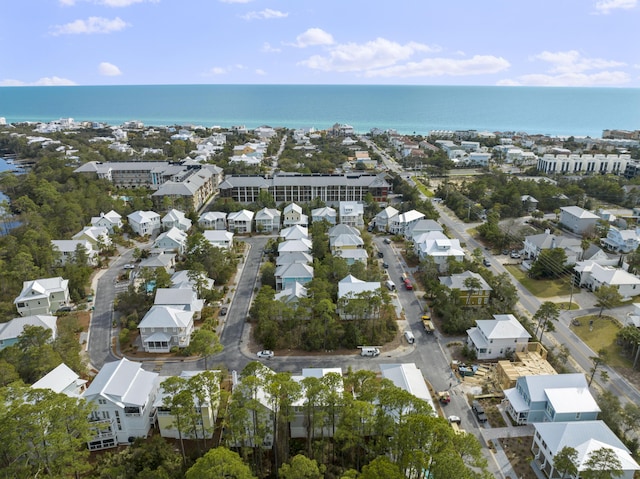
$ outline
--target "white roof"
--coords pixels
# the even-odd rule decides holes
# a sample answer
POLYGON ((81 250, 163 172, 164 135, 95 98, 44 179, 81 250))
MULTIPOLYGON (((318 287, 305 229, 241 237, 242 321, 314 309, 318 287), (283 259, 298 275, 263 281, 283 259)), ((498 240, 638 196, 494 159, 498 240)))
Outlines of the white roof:
POLYGON ((608 285, 635 285, 640 284, 640 278, 628 272, 621 269, 610 267, 612 266, 603 266, 597 263, 593 262, 590 269, 591 276, 599 282, 608 285))
POLYGON ((334 226, 328 230, 328 234, 329 238, 330 238, 344 234, 352 234, 360 236, 360 232, 357 228, 347 225, 343 224, 339 224, 334 226))
POLYGON ((527 390, 532 402, 546 402, 547 399, 546 390, 557 388, 587 388, 587 383, 584 374, 580 373, 571 373, 569 374, 556 374, 534 375, 519 377, 518 382, 524 383, 523 387, 527 390))
POLYGON ((555 422, 535 423, 534 428, 547 445, 550 452, 555 455, 565 446, 575 448, 578 453, 578 471, 585 470, 585 463, 593 451, 606 447, 612 449, 620 461, 623 470, 640 470, 640 466, 631 456, 628 449, 602 420, 588 421, 555 422))
MULTIPOLYGON (((292 379, 301 384, 303 389, 303 393, 298 400, 293 403, 293 406, 303 406, 306 402, 306 398, 304 392, 304 387, 302 384, 302 380, 309 377, 312 377, 320 379, 328 374, 333 373, 338 374, 342 379, 342 369, 338 367, 333 368, 302 368, 302 375, 293 375, 292 379)), ((343 394, 343 382, 337 386, 335 393, 343 394)))
POLYGON ((203 234, 206 240, 212 243, 229 242, 233 241, 234 234, 230 232, 223 230, 208 230, 203 232, 203 234))
POLYGON ((154 305, 147 313, 139 323, 138 328, 186 328, 193 323, 193 318, 194 312, 175 308, 163 305, 154 305))
POLYGON ((549 402, 557 414, 579 412, 584 413, 597 412, 601 411, 587 387, 567 387, 565 388, 553 388, 545 389, 545 393, 549 402))
POLYGON ((597 215, 580 207, 576 206, 567 206, 565 207, 561 207, 560 210, 578 218, 583 219, 601 219, 597 215))
POLYGON ((47 298, 51 293, 64 291, 68 290, 68 280, 64 279, 61 277, 56 277, 54 278, 49 278, 27 281, 23 282, 23 288, 19 296, 13 301, 16 303, 31 299, 39 298, 47 298))
POLYGON ((203 214, 199 216, 199 221, 209 221, 209 222, 218 220, 219 219, 223 219, 223 220, 227 218, 227 213, 223 212, 219 212, 211 211, 203 214))
POLYGON ((62 363, 42 378, 33 384, 31 388, 38 389, 47 389, 57 393, 62 393, 69 388, 69 392, 73 392, 87 382, 84 380, 80 379, 79 375, 72 370, 65 364, 62 363))
POLYGON ((132 213, 127 216, 130 222, 141 224, 148 222, 152 222, 160 219, 160 215, 152 211, 137 211, 132 213))
POLYGON ((93 249, 92 244, 87 240, 81 240, 74 239, 70 240, 51 240, 51 245, 61 253, 74 253, 78 246, 82 246, 87 252, 91 252, 93 249))
POLYGON ((295 226, 288 227, 281 230, 279 236, 287 240, 304 239, 308 239, 308 228, 304 226, 298 225, 293 225, 295 226))
POLYGON ((245 221, 249 222, 253 220, 254 216, 254 212, 244 209, 237 212, 229 213, 227 216, 227 220, 237 222, 241 221, 245 221))
POLYGON ((396 386, 409 392, 416 397, 428 402, 435 414, 436 409, 427 385, 421 372, 414 363, 405 363, 401 364, 381 364, 380 367, 383 378, 391 380, 396 386))
POLYGON ((513 314, 503 314, 501 315, 494 315, 494 319, 490 320, 480 320, 476 321, 477 327, 483 332, 484 336, 490 340, 509 339, 529 339, 531 336, 513 314))
POLYGON ((100 397, 107 399, 123 407, 127 405, 144 406, 148 400, 154 388, 158 374, 144 370, 140 364, 124 358, 118 361, 106 363, 98 373, 89 387, 82 396, 88 400, 100 397))
POLYGON ((17 317, 5 323, 0 324, 0 341, 15 339, 23 333, 25 326, 36 326, 51 330, 52 334, 52 339, 56 339, 57 329, 57 317, 45 315, 31 315, 33 316, 17 317))
POLYGON ((311 240, 305 239, 300 239, 296 240, 288 240, 283 242, 278 245, 278 253, 299 251, 306 252, 310 251, 312 247, 312 243, 311 240))
POLYGON ((292 263, 290 264, 285 264, 281 266, 277 267, 274 276, 277 278, 313 278, 314 268, 306 264, 300 263, 292 263))
POLYGON ((355 297, 359 294, 365 292, 377 292, 381 287, 381 282, 365 282, 351 275, 349 275, 342 279, 338 284, 338 299, 348 297, 355 297))

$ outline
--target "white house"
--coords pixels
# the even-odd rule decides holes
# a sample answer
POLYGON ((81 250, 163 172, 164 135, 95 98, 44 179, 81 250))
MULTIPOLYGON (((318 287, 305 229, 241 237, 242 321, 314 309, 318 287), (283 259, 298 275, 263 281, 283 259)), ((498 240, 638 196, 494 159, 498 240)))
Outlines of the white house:
POLYGON ((407 237, 414 241, 423 234, 434 232, 438 232, 443 233, 444 231, 443 227, 436 221, 431 219, 422 219, 412 225, 410 229, 408 229, 406 233, 407 237))
POLYGON ((292 203, 287 205, 284 209, 283 214, 284 217, 283 222, 283 227, 288 227, 296 225, 307 226, 308 224, 308 216, 303 213, 301 207, 295 203, 292 203))
POLYGON ((604 266, 592 261, 585 261, 577 263, 574 269, 579 277, 579 284, 594 292, 602 286, 615 286, 623 298, 627 299, 636 296, 640 293, 640 278, 624 270, 610 266, 604 266))
POLYGON ((55 368, 31 386, 34 389, 47 389, 59 394, 64 394, 69 397, 80 398, 85 389, 87 381, 80 378, 81 377, 66 365, 66 364, 62 363, 55 368))
POLYGON ((630 253, 635 251, 640 244, 640 233, 639 229, 630 229, 622 230, 610 225, 606 238, 601 240, 601 245, 611 251, 615 252, 630 253))
POLYGON ((194 315, 194 319, 199 319, 204 305, 204 301, 198 298, 197 293, 193 288, 179 288, 173 287, 171 288, 157 288, 154 301, 154 305, 165 306, 192 312, 194 315))
POLYGON ((21 316, 4 323, 0 323, 0 351, 18 342, 18 338, 23 333, 25 326, 31 326, 40 327, 51 332, 51 340, 55 340, 57 333, 57 317, 46 315, 34 315, 32 316, 21 316))
POLYGON ((191 227, 192 223, 191 219, 187 218, 183 212, 176 209, 172 209, 161 219, 162 229, 168 230, 174 227, 186 233, 191 227))
POLYGON ((338 236, 344 234, 349 234, 353 235, 360 236, 361 234, 360 230, 354 227, 347 225, 343 224, 339 224, 332 227, 328 230, 327 234, 330 239, 338 236))
MULTIPOLYGON (((335 368, 302 368, 302 375, 292 375, 292 379, 300 384, 302 389, 302 393, 299 399, 292 404, 293 410, 293 416, 290 425, 291 438, 323 437, 333 437, 333 429, 328 421, 317 421, 317 426, 314 431, 309 431, 307 415, 308 415, 304 378, 314 377, 322 381, 327 375, 333 375, 336 379, 335 388, 331 391, 341 396, 344 392, 343 376, 341 368, 337 367, 335 368)), ((327 405, 319 402, 315 407, 318 413, 325 410, 327 405)))
POLYGON ((266 207, 256 212, 255 216, 256 232, 268 232, 277 231, 280 229, 281 217, 281 212, 274 208, 266 208, 266 207))
POLYGON ((572 232, 578 234, 593 230, 600 218, 597 215, 577 206, 568 206, 559 208, 561 210, 559 222, 572 232))
POLYGON ((274 298, 278 300, 287 304, 292 304, 296 303, 301 299, 307 297, 307 289, 301 284, 296 282, 279 292, 275 294, 274 298))
POLYGON ((165 353, 170 352, 172 347, 178 347, 183 348, 189 346, 191 335, 194 329, 194 311, 189 311, 168 306, 154 305, 145 315, 138 326, 142 343, 145 351, 155 353, 165 353))
POLYGON ((448 258, 452 258, 460 262, 464 257, 465 253, 458 239, 451 239, 439 231, 432 232, 423 234, 414 239, 414 249, 419 258, 424 260, 427 256, 432 257, 440 272, 446 271, 448 266, 447 263, 448 258))
POLYGON ((141 363, 133 362, 124 358, 120 360, 104 364, 90 385, 84 392, 82 397, 88 402, 93 404, 95 408, 89 419, 94 436, 89 442, 88 446, 90 451, 114 447, 120 444, 130 444, 132 438, 146 437, 155 421, 153 405, 158 391, 158 374, 143 370, 141 363))
POLYGON ((478 360, 488 360, 501 358, 516 352, 522 352, 526 350, 528 342, 531 336, 515 317, 511 314, 496 314, 492 320, 480 320, 476 321, 476 326, 467 330, 467 346, 476 352, 476 356, 478 360))
POLYGON ((285 241, 292 240, 307 239, 309 238, 308 227, 297 225, 282 229, 280 232, 279 237, 284 239, 285 241))
POLYGON ((364 226, 364 205, 361 203, 353 201, 340 201, 339 206, 339 219, 341 224, 345 224, 353 227, 360 228, 364 226))
POLYGON ((184 231, 174 226, 159 235, 154 242, 153 247, 166 252, 176 252, 181 255, 184 254, 188 236, 184 231))
POLYGON ((404 213, 400 213, 392 218, 390 219, 389 232, 393 234, 402 235, 406 237, 408 232, 412 229, 413 225, 424 218, 426 218, 424 214, 415 210, 411 210, 404 213))
POLYGON ((397 209, 391 206, 387 206, 374 217, 375 228, 379 231, 384 232, 388 231, 391 223, 392 218, 396 217, 400 213, 397 209))
POLYGON ((596 420, 600 410, 589 390, 585 376, 581 373, 571 374, 551 374, 522 376, 517 379, 515 387, 505 390, 505 410, 517 424, 529 424, 539 422, 558 422, 592 420, 596 420))
POLYGON ((330 207, 323 207, 317 208, 312 210, 312 222, 316 222, 324 220, 330 224, 335 226, 337 218, 337 213, 335 209, 330 207))
POLYGON ((208 230, 203 233, 205 238, 212 246, 224 249, 230 249, 233 244, 234 233, 226 231, 216 230, 208 230))
POLYGON ((414 396, 428 403, 432 410, 433 416, 437 415, 437 411, 422 372, 417 367, 415 363, 403 363, 399 364, 381 364, 380 368, 383 378, 391 380, 396 386, 410 393, 414 396))
MULTIPOLYGON (((636 471, 640 470, 640 466, 633 458, 629 450, 624 444, 609 428, 604 421, 593 421, 538 423, 534 424, 535 431, 531 451, 534 456, 531 467, 550 478, 561 477, 554 466, 554 459, 564 447, 570 447, 576 450, 578 454, 576 463, 579 474, 586 469, 586 464, 595 451, 605 448, 611 450, 620 463, 622 475, 616 477, 623 479, 632 479, 636 471)), ((566 475, 566 479, 577 479, 572 475, 566 475)))
POLYGON ((206 212, 199 217, 198 222, 200 226, 204 229, 223 230, 227 230, 227 213, 221 212, 206 212))
POLYGON ((298 263, 306 264, 310 264, 313 262, 313 258, 308 252, 298 251, 286 252, 288 253, 279 254, 276 259, 276 266, 281 266, 285 264, 298 263))
POLYGON ((100 245, 110 246, 112 242, 110 237, 108 228, 103 226, 89 226, 83 228, 81 231, 72 236, 72 239, 77 240, 87 240, 93 247, 93 249, 98 250, 100 245))
POLYGON ((152 211, 143 211, 139 210, 127 216, 129 225, 136 234, 140 236, 149 236, 160 230, 161 224, 160 219, 160 215, 152 211))
POLYGON ((42 315, 49 315, 55 312, 61 307, 70 305, 70 301, 68 285, 68 280, 58 277, 27 281, 23 282, 23 288, 20 294, 14 301, 18 312, 21 316, 42 315))
POLYGON ((197 293, 199 288, 199 287, 204 290, 211 290, 214 286, 214 280, 207 277, 204 272, 194 272, 193 274, 188 270, 182 270, 174 273, 171 277, 172 288, 177 289, 191 289, 197 293))
POLYGON ((163 253, 151 255, 149 258, 143 259, 140 263, 140 269, 148 268, 153 269, 157 268, 161 268, 171 274, 173 273, 173 269, 175 266, 175 261, 176 255, 172 253, 163 253))
POLYGON ((376 296, 380 296, 381 288, 380 282, 366 282, 357 278, 352 275, 349 275, 338 282, 337 311, 341 319, 346 320, 354 319, 353 315, 347 313, 346 307, 351 300, 358 299, 363 295, 376 296))
POLYGON ((114 234, 114 228, 121 229, 123 225, 122 220, 122 216, 113 210, 112 210, 107 213, 100 213, 100 216, 91 218, 91 225, 100 227, 100 226, 108 228, 109 234, 114 234))
POLYGON ((51 244, 54 251, 59 254, 58 261, 60 265, 75 261, 79 251, 83 251, 86 254, 87 264, 94 266, 97 264, 97 260, 98 252, 93 249, 93 245, 88 241, 84 240, 51 240, 51 244))
POLYGON ((565 264, 574 264, 581 258, 583 253, 580 239, 563 236, 559 236, 552 234, 548 230, 544 233, 526 236, 524 242, 524 253, 527 258, 533 260, 537 258, 543 250, 560 248, 565 252, 567 259, 565 264))
POLYGON ((252 224, 254 216, 254 212, 244 209, 237 212, 229 213, 227 216, 227 224, 229 230, 235 233, 252 233, 252 224))
POLYGON ((288 240, 278 244, 278 254, 297 252, 303 252, 307 253, 311 251, 312 247, 312 241, 307 239, 300 239, 298 240, 288 240))

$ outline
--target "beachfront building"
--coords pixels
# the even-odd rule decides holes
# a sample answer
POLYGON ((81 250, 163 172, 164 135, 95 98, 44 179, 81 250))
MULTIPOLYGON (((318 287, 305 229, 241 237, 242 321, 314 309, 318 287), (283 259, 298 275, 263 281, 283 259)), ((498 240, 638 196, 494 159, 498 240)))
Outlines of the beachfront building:
POLYGON ((70 304, 70 299, 68 285, 69 281, 60 277, 50 278, 32 280, 23 282, 23 288, 20 294, 14 301, 18 312, 21 316, 42 315, 51 315, 59 309, 70 304))
POLYGON ((556 155, 552 154, 546 154, 538 159, 537 166, 538 170, 547 174, 621 174, 625 172, 627 165, 632 162, 630 154, 560 154, 556 155))
POLYGON ((261 192, 266 191, 273 196, 276 203, 308 203, 317 199, 328 205, 335 206, 341 201, 353 201, 364 202, 366 196, 369 192, 376 202, 386 202, 392 186, 386 179, 386 175, 355 172, 347 174, 303 174, 284 172, 279 172, 269 179, 262 176, 227 176, 219 187, 221 198, 229 198, 242 203, 253 203, 258 201, 261 192))

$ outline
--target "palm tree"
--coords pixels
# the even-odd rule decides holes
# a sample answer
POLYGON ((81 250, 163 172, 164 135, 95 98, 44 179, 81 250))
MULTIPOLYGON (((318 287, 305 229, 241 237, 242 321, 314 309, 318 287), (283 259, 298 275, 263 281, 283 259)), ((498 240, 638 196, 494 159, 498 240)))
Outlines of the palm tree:
POLYGON ((540 336, 539 340, 541 344, 543 333, 547 330, 553 330, 553 325, 548 321, 557 321, 559 316, 559 311, 558 307, 555 303, 548 301, 543 303, 535 314, 533 319, 537 321, 538 325, 535 332, 534 336, 537 340, 538 332, 540 330, 540 336))

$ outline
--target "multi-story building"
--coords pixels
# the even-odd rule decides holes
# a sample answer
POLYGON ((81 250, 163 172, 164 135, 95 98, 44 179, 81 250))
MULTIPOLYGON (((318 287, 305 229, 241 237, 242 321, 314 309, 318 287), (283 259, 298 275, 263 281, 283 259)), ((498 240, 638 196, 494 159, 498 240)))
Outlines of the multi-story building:
POLYGON ((580 155, 576 154, 571 154, 567 155, 563 154, 556 155, 550 154, 546 154, 538 159, 537 168, 540 171, 549 174, 611 174, 620 174, 624 173, 629 163, 631 163, 631 156, 628 154, 622 154, 618 155, 614 154, 584 154, 580 155))
POLYGON ((258 176, 228 176, 219 186, 221 198, 230 198, 242 203, 252 203, 258 201, 261 192, 266 191, 273 196, 276 203, 289 203, 293 202, 306 203, 318 199, 327 204, 336 205, 341 201, 354 201, 363 202, 369 192, 377 202, 386 202, 391 186, 383 174, 353 173, 341 175, 333 174, 311 175, 292 173, 279 173, 270 178, 258 176))

